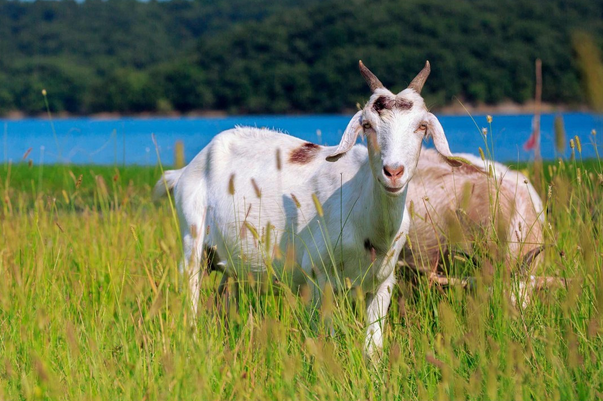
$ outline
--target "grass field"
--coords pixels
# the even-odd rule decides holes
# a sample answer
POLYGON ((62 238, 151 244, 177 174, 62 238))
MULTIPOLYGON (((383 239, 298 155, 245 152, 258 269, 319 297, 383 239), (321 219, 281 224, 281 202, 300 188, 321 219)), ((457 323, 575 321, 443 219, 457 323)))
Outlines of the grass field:
POLYGON ((477 399, 558 400, 603 398, 603 244, 600 237, 603 226, 603 181, 601 161, 565 161, 545 165, 544 200, 547 206, 547 249, 543 274, 572 278, 567 287, 542 292, 525 310, 511 305, 507 290, 511 279, 500 265, 491 286, 479 285, 471 294, 457 288, 442 290, 421 280, 416 287, 400 282, 387 319, 384 355, 379 366, 366 365, 363 357, 364 317, 340 297, 325 301, 321 313, 331 317, 336 331, 334 336, 313 327, 303 299, 286 292, 259 296, 253 291, 241 293, 237 311, 233 303, 225 315, 215 307, 216 272, 206 278, 198 316, 190 316, 186 279, 178 270, 180 249, 177 226, 168 202, 151 203, 150 190, 160 174, 159 168, 132 167, 0 165, 0 400, 37 399, 80 400, 220 400, 243 399, 340 400, 477 399))

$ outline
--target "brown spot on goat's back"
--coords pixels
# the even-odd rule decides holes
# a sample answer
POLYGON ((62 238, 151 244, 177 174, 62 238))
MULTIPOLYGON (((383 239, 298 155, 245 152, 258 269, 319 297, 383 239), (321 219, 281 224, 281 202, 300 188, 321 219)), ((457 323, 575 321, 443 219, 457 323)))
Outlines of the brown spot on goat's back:
POLYGON ((289 157, 289 162, 296 164, 306 164, 313 160, 320 149, 320 146, 312 143, 306 142, 301 146, 292 150, 289 157))

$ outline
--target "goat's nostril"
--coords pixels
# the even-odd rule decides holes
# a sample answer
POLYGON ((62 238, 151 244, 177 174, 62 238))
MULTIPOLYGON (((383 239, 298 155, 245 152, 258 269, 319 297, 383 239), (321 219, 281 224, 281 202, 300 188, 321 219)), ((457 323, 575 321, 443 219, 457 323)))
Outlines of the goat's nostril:
POLYGON ((396 179, 402 176, 404 172, 404 166, 396 167, 384 166, 383 169, 385 176, 389 177, 390 178, 396 179))

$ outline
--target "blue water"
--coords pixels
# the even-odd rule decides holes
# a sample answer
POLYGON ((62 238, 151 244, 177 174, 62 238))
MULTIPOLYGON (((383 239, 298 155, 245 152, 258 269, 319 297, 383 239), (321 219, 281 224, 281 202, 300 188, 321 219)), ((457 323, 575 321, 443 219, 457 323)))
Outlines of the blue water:
MULTIPOLYGON (((34 163, 49 163, 142 164, 147 165, 157 163, 157 153, 153 138, 154 134, 162 164, 172 165, 175 141, 182 140, 185 146, 185 157, 188 162, 220 131, 240 125, 274 128, 315 143, 336 145, 351 116, 322 116, 241 116, 218 118, 131 118, 109 119, 79 118, 54 119, 54 132, 50 121, 46 119, 0 120, 0 161, 22 162, 26 153, 31 149, 25 160, 31 159, 34 163)), ((478 147, 484 148, 486 138, 496 160, 506 162, 530 160, 534 154, 523 149, 523 145, 530 135, 532 115, 493 115, 492 129, 484 138, 482 128, 490 128, 485 116, 438 116, 446 133, 452 151, 478 154, 478 147)), ((601 154, 603 142, 603 116, 585 113, 568 113, 563 115, 567 142, 564 154, 556 154, 554 144, 553 114, 543 115, 541 119, 542 153, 544 159, 570 156, 569 139, 579 135, 582 145, 582 158, 596 157, 595 146, 601 154), (600 133, 596 135, 591 134, 593 129, 600 133)))

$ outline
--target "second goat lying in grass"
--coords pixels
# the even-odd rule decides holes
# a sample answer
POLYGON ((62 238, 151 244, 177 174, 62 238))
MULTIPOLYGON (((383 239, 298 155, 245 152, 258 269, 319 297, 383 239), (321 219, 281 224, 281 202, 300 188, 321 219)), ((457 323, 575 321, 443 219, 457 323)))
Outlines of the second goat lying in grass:
POLYGON ((212 264, 224 271, 223 285, 227 277, 265 276, 268 271, 297 291, 304 285, 309 285, 315 305, 319 303, 324 289, 329 285, 335 292, 348 285, 365 294, 367 323, 365 353, 370 357, 378 356, 383 345, 382 328, 395 282, 394 270, 408 232, 410 222, 405 206, 408 184, 416 169, 423 139, 431 135, 438 152, 454 165, 461 164, 452 158, 442 127, 436 117, 427 110, 420 92, 430 71, 429 62, 402 93, 395 94, 386 89, 375 75, 360 62, 360 71, 372 90, 372 95, 364 108, 354 115, 337 147, 322 147, 272 130, 242 127, 226 131, 218 135, 184 169, 167 172, 155 187, 156 197, 173 188, 182 234, 184 249, 184 265, 188 268, 194 311, 198 303, 200 270, 207 248, 212 246, 212 264), (360 132, 367 138, 367 147, 355 143, 360 132))
MULTIPOLYGON (((429 275, 441 272, 456 258, 473 257, 485 275, 492 276, 494 263, 503 261, 511 273, 523 273, 528 278, 540 261, 544 240, 543 225, 544 221, 543 204, 536 191, 524 175, 501 164, 467 154, 456 154, 471 163, 457 169, 451 169, 432 149, 424 149, 414 178, 409 187, 407 203, 411 216, 410 239, 405 246, 400 258, 404 265, 429 275)), ((512 301, 516 302, 518 294, 523 305, 529 301, 531 282, 520 281, 520 291, 511 292, 512 301)))

